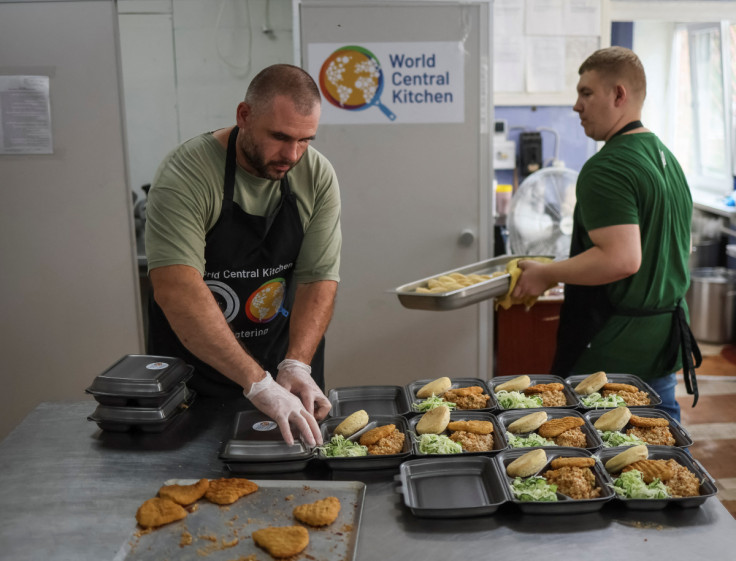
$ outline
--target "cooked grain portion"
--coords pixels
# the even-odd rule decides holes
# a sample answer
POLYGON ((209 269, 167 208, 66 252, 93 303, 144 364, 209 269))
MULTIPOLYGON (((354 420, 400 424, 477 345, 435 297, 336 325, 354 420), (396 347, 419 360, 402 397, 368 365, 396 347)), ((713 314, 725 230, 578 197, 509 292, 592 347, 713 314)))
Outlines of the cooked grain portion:
POLYGON ((689 470, 685 467, 681 465, 674 459, 670 459, 666 461, 667 465, 674 473, 673 477, 667 481, 665 483, 673 497, 679 497, 700 496, 700 483, 696 476, 689 470))
POLYGON ((588 499, 600 497, 602 489, 596 486, 596 480, 594 475, 590 468, 570 467, 563 467, 555 470, 548 470, 543 474, 547 481, 558 486, 557 491, 574 499, 588 499))
POLYGON ((393 432, 379 440, 374 444, 367 446, 368 454, 373 455, 382 455, 397 454, 401 452, 404 445, 405 435, 396 428, 393 432))
POLYGON ((567 400, 565 395, 563 391, 546 391, 539 394, 542 398, 544 407, 563 406, 567 404, 567 400))
POLYGON ((575 427, 564 432, 553 439, 556 445, 560 446, 586 448, 587 444, 587 440, 586 436, 582 431, 580 427, 575 427))
POLYGON ((487 434, 483 435, 481 434, 471 433, 467 431, 455 431, 450 435, 450 439, 461 444, 463 449, 469 452, 478 452, 489 451, 493 449, 493 434, 487 434))
POLYGON ((641 390, 635 392, 604 390, 601 396, 606 397, 610 395, 619 395, 625 402, 628 406, 645 405, 649 405, 650 403, 649 393, 641 390))
POLYGON ((674 446, 676 441, 670 430, 666 425, 662 427, 653 427, 649 428, 633 427, 628 429, 626 433, 637 437, 650 445, 659 445, 674 446))

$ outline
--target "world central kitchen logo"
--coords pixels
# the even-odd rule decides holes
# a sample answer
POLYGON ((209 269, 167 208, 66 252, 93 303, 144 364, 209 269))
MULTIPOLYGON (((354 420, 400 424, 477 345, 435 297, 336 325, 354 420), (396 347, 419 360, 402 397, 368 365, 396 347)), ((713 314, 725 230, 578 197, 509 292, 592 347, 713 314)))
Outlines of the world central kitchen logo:
POLYGON ((414 57, 403 53, 388 53, 387 57, 389 65, 386 69, 375 54, 364 47, 352 45, 339 48, 326 58, 319 73, 319 84, 322 93, 329 103, 341 109, 349 111, 363 111, 375 106, 390 120, 396 120, 395 111, 400 112, 401 105, 430 104, 453 104, 454 96, 453 91, 447 91, 451 81, 450 70, 441 71, 437 69, 437 55, 433 53, 423 53, 414 57), (387 107, 382 101, 388 100, 392 107, 387 107))

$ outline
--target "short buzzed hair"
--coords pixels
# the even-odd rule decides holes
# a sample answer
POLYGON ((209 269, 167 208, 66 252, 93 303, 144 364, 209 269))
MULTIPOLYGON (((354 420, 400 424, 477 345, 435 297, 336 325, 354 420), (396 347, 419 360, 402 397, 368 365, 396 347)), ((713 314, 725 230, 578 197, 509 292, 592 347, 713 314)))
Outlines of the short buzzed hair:
POLYGON ((309 74, 297 66, 286 64, 275 64, 260 71, 253 79, 248 88, 244 100, 256 114, 267 108, 277 95, 287 96, 292 100, 298 112, 304 115, 309 115, 314 110, 314 106, 321 103, 319 88, 309 74))
POLYGON ((632 50, 618 46, 614 46, 597 50, 586 59, 579 68, 578 74, 581 75, 585 72, 595 70, 603 77, 614 81, 622 81, 630 87, 632 93, 643 102, 646 96, 646 75, 642 64, 639 58, 632 50))

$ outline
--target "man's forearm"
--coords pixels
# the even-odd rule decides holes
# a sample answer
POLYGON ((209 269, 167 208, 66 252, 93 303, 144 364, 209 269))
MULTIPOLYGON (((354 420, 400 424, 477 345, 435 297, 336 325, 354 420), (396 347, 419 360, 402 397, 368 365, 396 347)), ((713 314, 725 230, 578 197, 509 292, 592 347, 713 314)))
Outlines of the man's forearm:
POLYGON ((200 359, 248 390, 253 383, 263 378, 264 372, 255 360, 250 357, 234 336, 212 294, 197 271, 191 267, 175 265, 152 270, 150 274, 156 301, 162 309, 174 332, 187 349, 200 359))
POLYGON ((285 358, 298 360, 306 364, 310 364, 316 350, 331 320, 338 283, 334 281, 319 281, 311 283, 298 284, 290 319, 290 338, 289 347, 285 358))

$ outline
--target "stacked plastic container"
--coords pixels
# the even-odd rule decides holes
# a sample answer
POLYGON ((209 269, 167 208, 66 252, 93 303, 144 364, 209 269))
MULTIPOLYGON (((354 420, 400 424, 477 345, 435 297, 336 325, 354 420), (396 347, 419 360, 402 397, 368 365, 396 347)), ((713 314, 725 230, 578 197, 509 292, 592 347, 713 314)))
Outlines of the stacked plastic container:
POLYGON ((179 358, 153 355, 126 355, 94 379, 92 383, 85 391, 93 396, 98 403, 94 412, 87 419, 96 422, 102 430, 121 432, 133 430, 141 430, 147 432, 159 432, 164 430, 193 403, 196 394, 185 385, 193 374, 193 367, 179 358))

